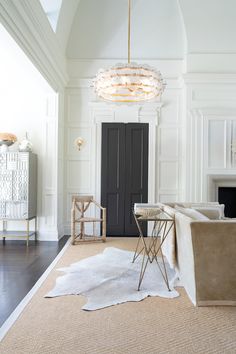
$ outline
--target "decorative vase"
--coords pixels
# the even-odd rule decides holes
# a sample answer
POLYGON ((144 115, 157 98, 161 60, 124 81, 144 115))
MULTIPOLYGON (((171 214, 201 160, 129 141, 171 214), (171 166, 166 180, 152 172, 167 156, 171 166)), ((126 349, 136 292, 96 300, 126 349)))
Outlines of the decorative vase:
POLYGON ((30 140, 28 138, 28 134, 26 131, 25 136, 25 138, 20 142, 19 147, 18 146, 20 152, 31 152, 32 150, 33 145, 32 144, 30 140))
POLYGON ((1 153, 6 152, 8 151, 8 147, 15 143, 17 141, 17 137, 13 134, 9 133, 0 133, 0 151, 1 153))

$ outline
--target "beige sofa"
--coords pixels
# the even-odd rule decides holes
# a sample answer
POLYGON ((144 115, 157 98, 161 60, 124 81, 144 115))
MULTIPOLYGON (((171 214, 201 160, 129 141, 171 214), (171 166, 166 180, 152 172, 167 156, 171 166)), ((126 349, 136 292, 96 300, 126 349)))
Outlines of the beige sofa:
MULTIPOLYGON (((169 235, 165 242, 165 246, 163 252, 172 264, 178 270, 180 280, 193 304, 197 306, 222 305, 236 305, 236 220, 212 220, 208 219, 202 220, 197 220, 183 214, 183 211, 173 208, 174 205, 163 205, 165 211, 174 216, 175 220, 175 232, 169 235)), ((209 206, 210 210, 214 204, 210 204, 209 206)))

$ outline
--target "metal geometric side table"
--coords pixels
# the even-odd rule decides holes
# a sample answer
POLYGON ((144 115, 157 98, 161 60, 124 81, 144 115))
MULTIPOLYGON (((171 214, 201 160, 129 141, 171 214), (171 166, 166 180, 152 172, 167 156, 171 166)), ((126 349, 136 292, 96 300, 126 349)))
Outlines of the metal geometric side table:
POLYGON ((159 269, 167 287, 170 292, 169 283, 166 268, 162 251, 162 246, 166 239, 171 229, 174 225, 174 219, 169 215, 165 212, 161 211, 157 208, 157 215, 139 215, 138 213, 134 213, 134 218, 139 231, 139 237, 133 259, 133 263, 142 253, 142 261, 139 280, 138 287, 138 291, 140 289, 148 263, 155 261, 159 269), (142 222, 153 222, 153 227, 152 232, 150 237, 144 237, 141 226, 142 222), (160 251, 163 268, 162 269, 157 256, 160 251))

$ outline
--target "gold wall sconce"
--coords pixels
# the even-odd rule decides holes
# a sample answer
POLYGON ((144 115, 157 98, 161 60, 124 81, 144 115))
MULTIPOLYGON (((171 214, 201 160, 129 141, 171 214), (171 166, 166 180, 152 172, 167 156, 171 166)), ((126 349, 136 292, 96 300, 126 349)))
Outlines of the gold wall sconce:
POLYGON ((83 146, 85 142, 83 138, 81 137, 79 137, 75 139, 74 143, 75 145, 78 149, 80 151, 82 146, 83 146))

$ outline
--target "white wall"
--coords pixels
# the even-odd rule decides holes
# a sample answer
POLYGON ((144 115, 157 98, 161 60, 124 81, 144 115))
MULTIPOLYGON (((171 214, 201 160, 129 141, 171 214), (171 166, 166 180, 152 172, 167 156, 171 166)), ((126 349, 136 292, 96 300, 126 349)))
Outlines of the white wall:
POLYGON ((225 73, 236 72, 236 43, 235 39, 236 27, 235 16, 236 8, 236 4, 235 0, 228 0, 224 1, 220 0, 179 0, 180 7, 186 35, 187 39, 186 54, 186 72, 213 72, 211 73, 220 72, 225 73))
MULTIPOLYGON (((4 28, 0 25, 0 50, 1 54, 0 59, 0 96, 1 100, 0 109, 0 131, 14 133, 17 137, 19 141, 23 139, 25 132, 29 132, 29 137, 33 144, 33 150, 38 156, 38 200, 39 232, 40 239, 54 240, 58 239, 56 206, 57 200, 57 176, 56 172, 57 158, 57 96, 37 70, 14 41, 4 28)), ((17 150, 17 143, 10 147, 10 150, 17 150)), ((17 228, 22 226, 15 223, 11 226, 17 228)))
POLYGON ((186 29, 188 44, 188 53, 236 53, 236 48, 235 33, 236 27, 235 16, 236 4, 234 0, 228 0, 224 1, 220 0, 198 0, 197 2, 194 0, 179 0, 186 29))

